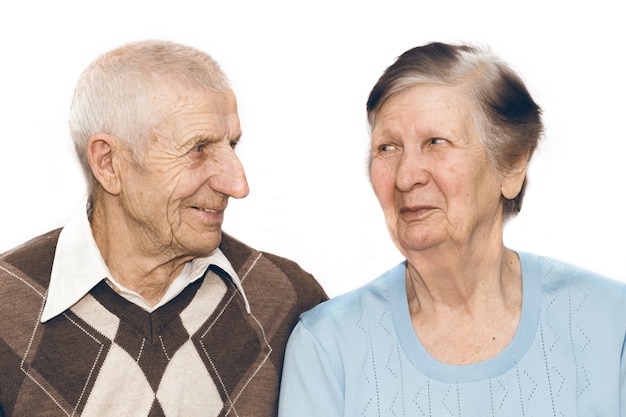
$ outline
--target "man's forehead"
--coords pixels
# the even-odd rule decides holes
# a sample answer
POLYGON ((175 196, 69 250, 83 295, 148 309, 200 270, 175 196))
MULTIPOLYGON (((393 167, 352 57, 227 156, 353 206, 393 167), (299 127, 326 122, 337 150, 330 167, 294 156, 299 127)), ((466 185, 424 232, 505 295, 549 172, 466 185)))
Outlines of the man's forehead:
POLYGON ((215 106, 224 106, 229 107, 236 106, 237 101, 234 92, 229 88, 222 90, 218 90, 207 88, 190 88, 180 84, 164 83, 153 88, 150 95, 152 100, 158 107, 165 106, 181 106, 193 104, 197 105, 202 103, 211 104, 215 106))
POLYGON ((155 96, 155 119, 152 130, 154 139, 162 139, 166 138, 173 139, 181 145, 188 143, 201 142, 213 142, 225 139, 238 142, 242 133, 234 94, 200 91, 179 91, 155 96))

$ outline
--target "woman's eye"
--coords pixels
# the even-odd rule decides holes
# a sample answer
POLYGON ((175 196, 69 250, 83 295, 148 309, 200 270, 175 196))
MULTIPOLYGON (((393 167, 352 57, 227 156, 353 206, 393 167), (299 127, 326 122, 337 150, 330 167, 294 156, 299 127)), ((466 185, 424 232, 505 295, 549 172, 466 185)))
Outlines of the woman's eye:
POLYGON ((379 151, 381 152, 385 152, 396 149, 397 148, 393 145, 389 144, 384 144, 379 147, 379 151))
POLYGON ((434 145, 444 143, 447 141, 445 139, 437 138, 432 138, 428 141, 430 141, 430 144, 434 145))

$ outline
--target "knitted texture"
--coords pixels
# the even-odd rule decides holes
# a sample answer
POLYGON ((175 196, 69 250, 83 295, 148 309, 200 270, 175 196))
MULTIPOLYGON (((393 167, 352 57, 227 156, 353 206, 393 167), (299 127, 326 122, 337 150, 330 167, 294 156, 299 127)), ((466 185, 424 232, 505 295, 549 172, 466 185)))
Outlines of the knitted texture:
POLYGON ((220 247, 239 275, 250 303, 252 315, 246 314, 244 301, 226 273, 216 267, 210 268, 203 278, 193 283, 166 305, 149 313, 119 296, 103 281, 66 312, 42 324, 40 319, 59 233, 58 229, 0 256, 0 416, 257 416, 275 416, 285 342, 299 314, 327 298, 315 280, 291 261, 253 250, 225 234, 220 247))
POLYGON ((405 265, 401 264, 363 288, 324 303, 302 316, 288 343, 279 410, 280 417, 347 416, 418 417, 422 416, 453 417, 591 416, 616 417, 626 415, 626 365, 624 359, 624 344, 626 333, 626 286, 552 259, 520 253, 523 275, 523 307, 518 329, 511 344, 497 356, 486 361, 464 366, 447 365, 436 360, 423 348, 412 327, 406 297, 405 265))

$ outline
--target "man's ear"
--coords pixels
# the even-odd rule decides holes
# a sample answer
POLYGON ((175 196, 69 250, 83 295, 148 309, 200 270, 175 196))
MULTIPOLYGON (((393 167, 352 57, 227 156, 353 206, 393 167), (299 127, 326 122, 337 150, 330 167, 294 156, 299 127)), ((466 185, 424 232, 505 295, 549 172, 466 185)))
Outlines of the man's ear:
POLYGON ((118 139, 111 135, 103 133, 99 133, 90 137, 87 144, 86 154, 90 168, 97 182, 109 193, 115 195, 119 194, 121 187, 120 174, 119 169, 120 165, 118 160, 121 156, 121 145, 118 139))
POLYGON ((526 176, 526 170, 528 163, 527 158, 522 158, 519 162, 512 166, 507 172, 502 175, 501 186, 501 192, 503 197, 508 200, 512 200, 520 193, 526 176))

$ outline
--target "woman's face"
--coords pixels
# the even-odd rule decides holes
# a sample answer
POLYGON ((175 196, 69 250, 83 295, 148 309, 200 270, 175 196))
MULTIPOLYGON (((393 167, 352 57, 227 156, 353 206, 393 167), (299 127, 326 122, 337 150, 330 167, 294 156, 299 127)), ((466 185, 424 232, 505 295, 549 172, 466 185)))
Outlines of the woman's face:
POLYGON ((502 187, 508 179, 498 174, 488 159, 484 146, 480 141, 472 113, 478 106, 468 94, 464 85, 448 86, 427 84, 414 86, 392 97, 379 111, 375 119, 372 133, 370 174, 374 190, 383 210, 389 230, 396 244, 406 257, 408 252, 437 248, 460 250, 478 248, 487 243, 500 242, 502 223, 502 187))

